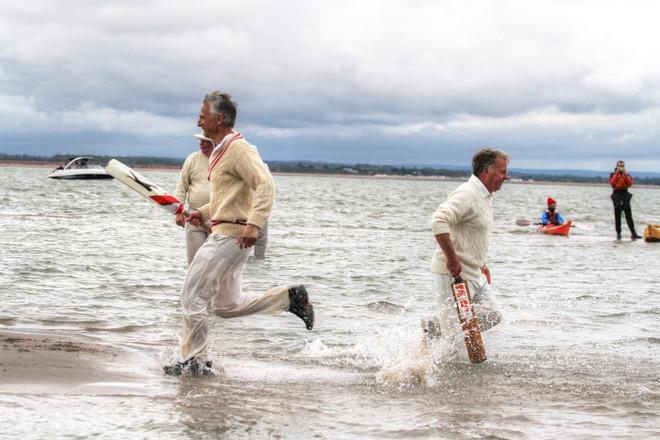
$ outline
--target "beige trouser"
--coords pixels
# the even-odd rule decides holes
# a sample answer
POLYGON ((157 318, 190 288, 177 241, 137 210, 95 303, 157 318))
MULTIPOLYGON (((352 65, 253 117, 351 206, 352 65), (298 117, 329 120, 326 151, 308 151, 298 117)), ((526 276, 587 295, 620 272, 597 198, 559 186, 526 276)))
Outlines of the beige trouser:
POLYGON ((223 318, 231 318, 254 314, 275 314, 288 310, 289 304, 288 287, 279 287, 272 289, 264 294, 246 293, 241 290, 242 272, 251 248, 240 249, 235 238, 217 234, 212 234, 198 251, 189 268, 181 293, 181 301, 183 316, 183 325, 180 337, 181 354, 184 361, 193 356, 206 359, 208 324, 208 309, 223 318))
POLYGON ((203 224, 196 226, 188 222, 187 222, 185 228, 186 248, 188 267, 190 265, 195 255, 209 236, 208 228, 203 224))
POLYGON ((268 238, 268 224, 267 221, 261 229, 257 240, 254 246, 254 255, 256 258, 263 259, 265 258, 265 255, 268 238))
MULTIPOLYGON (((433 291, 438 299, 439 305, 437 312, 434 315, 433 320, 440 325, 441 335, 444 338, 462 339, 463 335, 458 317, 455 300, 454 301, 451 285, 453 281, 453 277, 448 274, 441 274, 433 273, 433 291)), ((501 321, 502 317, 485 276, 482 275, 478 280, 468 280, 468 288, 470 292, 475 311, 479 321, 479 331, 485 331, 495 326, 501 321)))

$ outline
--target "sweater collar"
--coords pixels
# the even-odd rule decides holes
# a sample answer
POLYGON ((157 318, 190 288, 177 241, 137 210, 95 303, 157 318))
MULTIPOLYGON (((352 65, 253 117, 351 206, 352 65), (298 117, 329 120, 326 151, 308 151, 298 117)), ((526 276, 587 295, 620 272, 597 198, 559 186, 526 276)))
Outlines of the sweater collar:
POLYGON ((225 154, 229 147, 235 140, 243 138, 241 134, 237 132, 233 131, 223 138, 220 144, 215 147, 210 158, 208 169, 208 179, 211 180, 211 172, 215 167, 222 157, 225 154))
POLYGON ((220 143, 215 146, 212 152, 210 157, 212 157, 222 151, 226 144, 234 137, 238 134, 238 133, 232 130, 232 131, 223 138, 220 142, 220 143))
POLYGON ((492 195, 488 190, 483 183, 478 177, 473 174, 472 174, 469 180, 475 187, 481 196, 484 198, 492 197, 492 195))

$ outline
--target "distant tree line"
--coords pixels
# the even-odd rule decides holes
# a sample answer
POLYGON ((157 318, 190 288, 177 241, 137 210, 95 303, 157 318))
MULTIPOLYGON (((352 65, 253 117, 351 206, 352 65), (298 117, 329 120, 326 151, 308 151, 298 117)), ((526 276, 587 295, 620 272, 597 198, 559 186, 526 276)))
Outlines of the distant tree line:
MULTIPOLYGON (((443 176, 449 178, 464 178, 470 176, 470 170, 466 168, 452 169, 425 167, 361 164, 346 164, 304 161, 267 161, 272 172, 293 173, 305 173, 372 176, 377 175, 418 176, 443 176)), ((162 167, 179 168, 183 163, 183 159, 143 156, 94 156, 96 162, 104 166, 110 159, 115 158, 130 166, 147 167, 162 167)), ((560 175, 511 171, 510 177, 525 180, 558 182, 601 183, 606 184, 609 178, 602 176, 590 176, 560 175)), ((0 153, 0 160, 8 161, 35 162, 48 162, 65 163, 78 155, 71 154, 59 154, 51 156, 11 155, 0 153)), ((660 178, 654 177, 635 177, 635 183, 640 184, 660 186, 660 178)))
POLYGON ((295 161, 273 161, 267 163, 272 172, 304 173, 345 174, 352 175, 364 175, 368 176, 379 175, 416 176, 431 176, 464 177, 469 176, 469 171, 466 169, 443 169, 427 167, 414 167, 389 165, 355 164, 352 165, 344 164, 317 162, 295 161))
MULTIPOLYGON (((466 178, 471 174, 471 170, 467 168, 450 169, 442 168, 383 165, 361 164, 352 165, 332 163, 297 161, 289 161, 283 162, 276 161, 268 163, 272 172, 301 173, 347 174, 360 175, 384 175, 411 176, 442 176, 450 178, 466 178)), ((525 180, 560 182, 599 183, 608 184, 609 177, 599 176, 557 175, 511 171, 509 177, 525 180)), ((635 182, 639 184, 654 185, 660 185, 660 178, 642 178, 636 177, 635 182)))

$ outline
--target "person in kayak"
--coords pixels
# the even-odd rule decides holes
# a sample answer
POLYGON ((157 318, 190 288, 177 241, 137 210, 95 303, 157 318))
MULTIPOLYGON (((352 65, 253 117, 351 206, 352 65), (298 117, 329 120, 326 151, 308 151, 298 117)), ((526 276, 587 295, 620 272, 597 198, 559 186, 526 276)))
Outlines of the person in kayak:
POLYGON ((547 209, 542 213, 541 220, 541 224, 544 226, 549 224, 557 226, 564 223, 564 219, 561 215, 556 209, 557 201, 553 198, 548 196, 547 201, 547 209))
POLYGON ((617 240, 621 240, 621 213, 623 212, 633 240, 643 238, 636 233, 630 202, 632 195, 627 189, 632 186, 634 182, 632 178, 626 170, 624 161, 617 161, 614 171, 611 173, 609 182, 613 189, 611 196, 614 205, 615 227, 617 235, 617 240))

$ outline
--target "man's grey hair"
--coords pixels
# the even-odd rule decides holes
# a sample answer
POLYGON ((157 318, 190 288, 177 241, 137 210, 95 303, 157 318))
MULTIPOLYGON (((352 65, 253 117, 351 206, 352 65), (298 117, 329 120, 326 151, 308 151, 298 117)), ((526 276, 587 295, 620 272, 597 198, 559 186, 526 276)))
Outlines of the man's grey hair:
POLYGON ((505 159, 508 164, 510 157, 506 152, 496 149, 488 147, 484 147, 475 153, 472 160, 472 171, 474 175, 478 177, 482 172, 491 168, 495 163, 498 158, 505 159))
POLYGON ((223 114, 223 125, 229 128, 234 127, 237 111, 237 106, 228 93, 223 93, 217 90, 210 93, 205 96, 203 102, 208 103, 211 114, 223 114))

